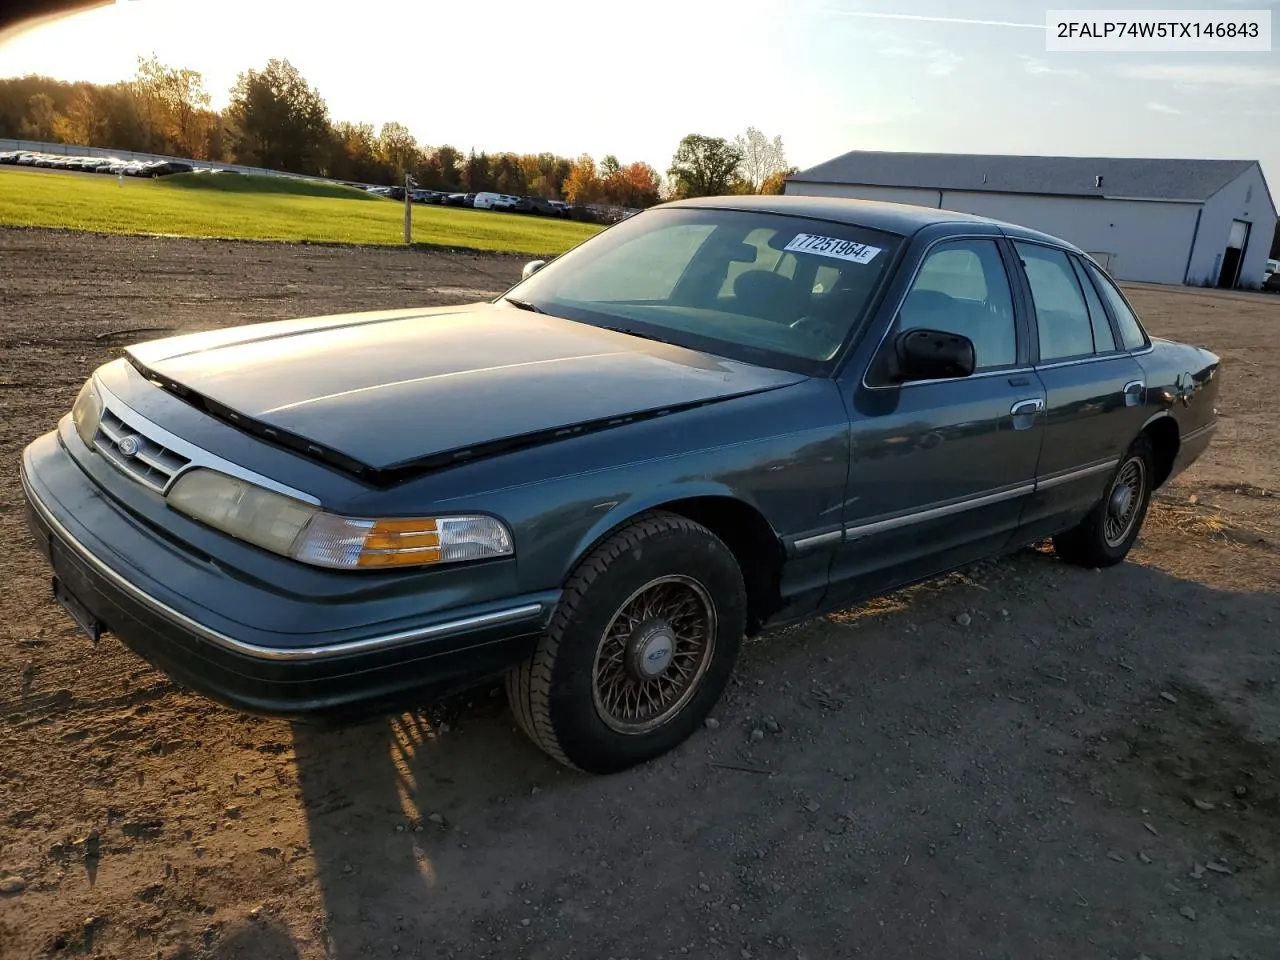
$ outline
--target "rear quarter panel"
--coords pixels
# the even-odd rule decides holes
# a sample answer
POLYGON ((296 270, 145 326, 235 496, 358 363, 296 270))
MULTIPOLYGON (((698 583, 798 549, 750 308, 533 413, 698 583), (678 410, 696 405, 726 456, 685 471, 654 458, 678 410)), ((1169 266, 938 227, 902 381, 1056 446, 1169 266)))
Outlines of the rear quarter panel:
POLYGON ((1216 423, 1217 417, 1215 405, 1221 379, 1221 362, 1219 357, 1205 349, 1169 340, 1153 338, 1151 352, 1137 356, 1146 376, 1146 403, 1150 416, 1169 415, 1177 422, 1181 437, 1216 423))

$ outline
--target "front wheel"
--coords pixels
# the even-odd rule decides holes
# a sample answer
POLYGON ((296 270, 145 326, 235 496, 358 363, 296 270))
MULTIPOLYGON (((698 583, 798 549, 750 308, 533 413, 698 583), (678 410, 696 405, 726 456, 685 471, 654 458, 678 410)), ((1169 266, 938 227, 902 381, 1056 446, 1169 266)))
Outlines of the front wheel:
POLYGON ((508 673, 506 689, 514 714, 525 733, 555 760, 588 773, 608 773, 622 770, 670 751, 693 733, 719 698, 732 671, 745 629, 745 586, 733 552, 708 529, 682 516, 653 512, 618 530, 588 554, 566 584, 561 603, 532 657, 508 673))
POLYGON ((1145 434, 1138 437, 1122 459, 1102 500, 1078 526, 1053 539, 1055 551, 1064 561, 1087 567, 1105 567, 1117 564, 1124 560, 1137 538, 1149 507, 1154 484, 1152 444, 1145 434))

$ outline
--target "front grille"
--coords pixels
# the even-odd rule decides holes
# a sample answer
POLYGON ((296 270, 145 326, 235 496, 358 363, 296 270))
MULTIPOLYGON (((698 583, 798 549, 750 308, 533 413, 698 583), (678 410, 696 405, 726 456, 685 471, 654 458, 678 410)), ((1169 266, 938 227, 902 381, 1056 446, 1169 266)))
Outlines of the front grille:
POLYGON ((189 464, 189 459, 169 449, 123 419, 110 409, 104 409, 94 443, 95 449, 117 468, 135 480, 152 489, 163 493, 176 473, 189 464))

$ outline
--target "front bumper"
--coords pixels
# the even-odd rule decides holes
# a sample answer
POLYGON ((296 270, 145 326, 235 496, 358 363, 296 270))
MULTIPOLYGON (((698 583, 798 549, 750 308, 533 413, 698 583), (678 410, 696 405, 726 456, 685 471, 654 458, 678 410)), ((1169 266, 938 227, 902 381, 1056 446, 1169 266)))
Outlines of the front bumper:
POLYGON ((312 623, 294 623, 288 636, 233 626, 238 622, 213 611, 274 602, 271 594, 234 583, 234 597, 213 565, 190 562, 182 572, 180 594, 156 573, 173 563, 174 546, 130 520, 82 472, 52 433, 32 443, 24 452, 21 473, 29 527, 60 589, 112 634, 178 683, 246 712, 293 717, 330 713, 362 713, 404 705, 419 697, 464 689, 495 677, 531 653, 559 595, 548 593, 408 617, 392 625, 382 621, 334 632, 332 624, 360 622, 359 610, 334 611, 332 603, 315 603, 302 614, 312 623), (298 635, 314 637, 313 643, 299 644, 298 635))

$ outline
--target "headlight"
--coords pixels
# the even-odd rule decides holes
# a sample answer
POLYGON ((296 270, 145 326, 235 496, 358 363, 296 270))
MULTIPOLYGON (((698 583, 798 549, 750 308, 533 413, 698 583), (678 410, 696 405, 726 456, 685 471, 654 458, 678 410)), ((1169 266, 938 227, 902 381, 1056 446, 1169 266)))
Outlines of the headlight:
POLYGON ((344 517, 324 512, 318 507, 212 470, 198 469, 182 474, 168 494, 168 503, 179 511, 239 539, 308 564, 341 569, 361 569, 425 565, 509 556, 514 552, 510 531, 497 519, 480 515, 382 519, 344 517))
POLYGON ((82 387, 72 407, 71 413, 76 430, 81 439, 91 449, 102 417, 103 403, 91 376, 82 387))

